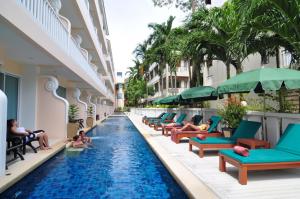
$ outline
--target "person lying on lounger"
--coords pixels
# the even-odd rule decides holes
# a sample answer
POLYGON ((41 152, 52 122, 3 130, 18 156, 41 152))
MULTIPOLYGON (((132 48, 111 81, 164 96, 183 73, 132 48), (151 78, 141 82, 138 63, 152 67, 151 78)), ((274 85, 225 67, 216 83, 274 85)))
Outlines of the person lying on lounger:
POLYGON ((207 131, 210 127, 211 123, 212 125, 212 121, 210 118, 207 122, 198 126, 194 125, 190 123, 188 123, 180 130, 183 131, 188 130, 186 131, 194 130, 196 131, 200 129, 202 131, 207 131))
POLYGON ((19 136, 25 136, 25 142, 27 142, 31 140, 38 139, 40 148, 42 150, 47 150, 52 148, 49 145, 48 136, 46 132, 42 130, 33 131, 26 129, 23 127, 19 127, 18 124, 17 120, 13 119, 11 119, 7 121, 7 128, 8 132, 14 135, 19 136))
POLYGON ((91 143, 92 141, 90 137, 86 136, 85 132, 84 132, 82 129, 79 133, 80 138, 83 143, 91 143))
POLYGON ((84 144, 79 135, 75 135, 73 138, 72 145, 70 145, 74 148, 86 148, 87 147, 85 143, 84 144))

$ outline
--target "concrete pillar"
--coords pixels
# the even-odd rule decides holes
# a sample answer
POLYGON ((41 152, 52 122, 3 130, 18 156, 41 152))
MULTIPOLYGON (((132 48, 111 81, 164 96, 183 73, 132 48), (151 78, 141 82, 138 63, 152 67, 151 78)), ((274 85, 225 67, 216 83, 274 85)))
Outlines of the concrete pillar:
POLYGON ((7 98, 5 94, 0 90, 0 176, 4 176, 5 174, 6 156, 6 137, 7 133, 6 129, 7 121, 7 98))

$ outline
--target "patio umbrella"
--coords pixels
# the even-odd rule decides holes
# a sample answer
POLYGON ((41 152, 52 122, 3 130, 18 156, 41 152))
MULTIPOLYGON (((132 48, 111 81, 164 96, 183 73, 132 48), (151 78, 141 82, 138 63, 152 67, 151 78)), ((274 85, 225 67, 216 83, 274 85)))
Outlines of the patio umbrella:
MULTIPOLYGON (((300 71, 288 69, 280 68, 262 68, 244 72, 229 79, 218 86, 217 90, 218 94, 240 93, 244 93, 252 91, 252 90, 257 93, 265 93, 265 91, 277 91, 282 88, 286 88, 287 90, 296 89, 300 89, 300 71)), ((264 99, 264 115, 265 113, 265 97, 264 99)), ((262 130, 266 133, 265 128, 262 130)))
POLYGON ((175 96, 169 96, 164 98, 159 101, 160 104, 175 104, 179 103, 179 96, 177 95, 173 95, 175 96))
POLYGON ((208 86, 202 86, 198 87, 194 87, 186 90, 180 93, 180 97, 184 100, 198 101, 215 100, 219 97, 218 96, 215 88, 208 86))
POLYGON ((263 93, 266 91, 277 91, 284 87, 289 90, 292 89, 300 89, 300 71, 290 69, 278 68, 261 68, 259 69, 253 70, 246 72, 244 72, 229 79, 220 85, 218 86, 217 90, 218 94, 238 93, 242 93, 249 92, 253 90, 257 93, 263 93))
POLYGON ((158 105, 161 99, 157 99, 152 102, 152 103, 156 105, 158 105))

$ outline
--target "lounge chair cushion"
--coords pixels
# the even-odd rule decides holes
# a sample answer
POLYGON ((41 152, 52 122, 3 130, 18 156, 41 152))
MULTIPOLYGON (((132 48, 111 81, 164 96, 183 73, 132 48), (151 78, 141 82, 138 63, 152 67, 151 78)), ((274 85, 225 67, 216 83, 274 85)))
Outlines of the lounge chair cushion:
POLYGON ((200 140, 197 138, 192 138, 190 139, 201 144, 235 144, 236 142, 236 140, 235 139, 220 137, 208 137, 204 140, 200 140))
POLYGON ((232 139, 245 138, 254 138, 254 137, 258 130, 261 126, 261 124, 260 122, 250 121, 242 120, 239 125, 232 137, 232 139))
POLYGON ((216 131, 218 125, 222 118, 219 116, 211 116, 210 118, 212 121, 212 123, 207 131, 209 133, 216 131))
POLYGON ((277 144, 275 148, 279 150, 285 151, 291 153, 298 155, 300 155, 300 124, 289 124, 287 128, 285 130, 282 136, 277 144))
POLYGON ((290 162, 300 162, 300 156, 298 155, 275 149, 263 149, 249 150, 250 156, 246 157, 236 154, 233 150, 229 149, 223 149, 225 150, 220 150, 219 153, 227 156, 240 162, 244 164, 266 163, 290 162))

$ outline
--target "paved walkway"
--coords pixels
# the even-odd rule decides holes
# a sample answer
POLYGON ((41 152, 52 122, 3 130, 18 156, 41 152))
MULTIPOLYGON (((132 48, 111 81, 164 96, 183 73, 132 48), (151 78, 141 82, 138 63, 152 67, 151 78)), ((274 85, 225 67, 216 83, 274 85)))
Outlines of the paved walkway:
POLYGON ((176 144, 170 140, 170 137, 162 136, 160 131, 156 131, 145 125, 141 121, 141 116, 129 114, 130 119, 134 122, 137 127, 144 132, 147 132, 148 136, 151 136, 154 142, 162 147, 170 155, 191 171, 193 174, 219 197, 222 198, 238 199, 245 198, 255 198, 257 199, 262 198, 266 199, 268 198, 272 199, 293 198, 300 198, 300 169, 272 170, 274 171, 261 171, 249 172, 248 177, 248 184, 243 186, 239 184, 237 179, 238 173, 236 168, 228 164, 227 163, 228 173, 221 173, 218 169, 218 157, 216 152, 207 152, 205 157, 201 159, 197 156, 197 151, 191 152, 188 151, 188 142, 184 143, 176 144))

